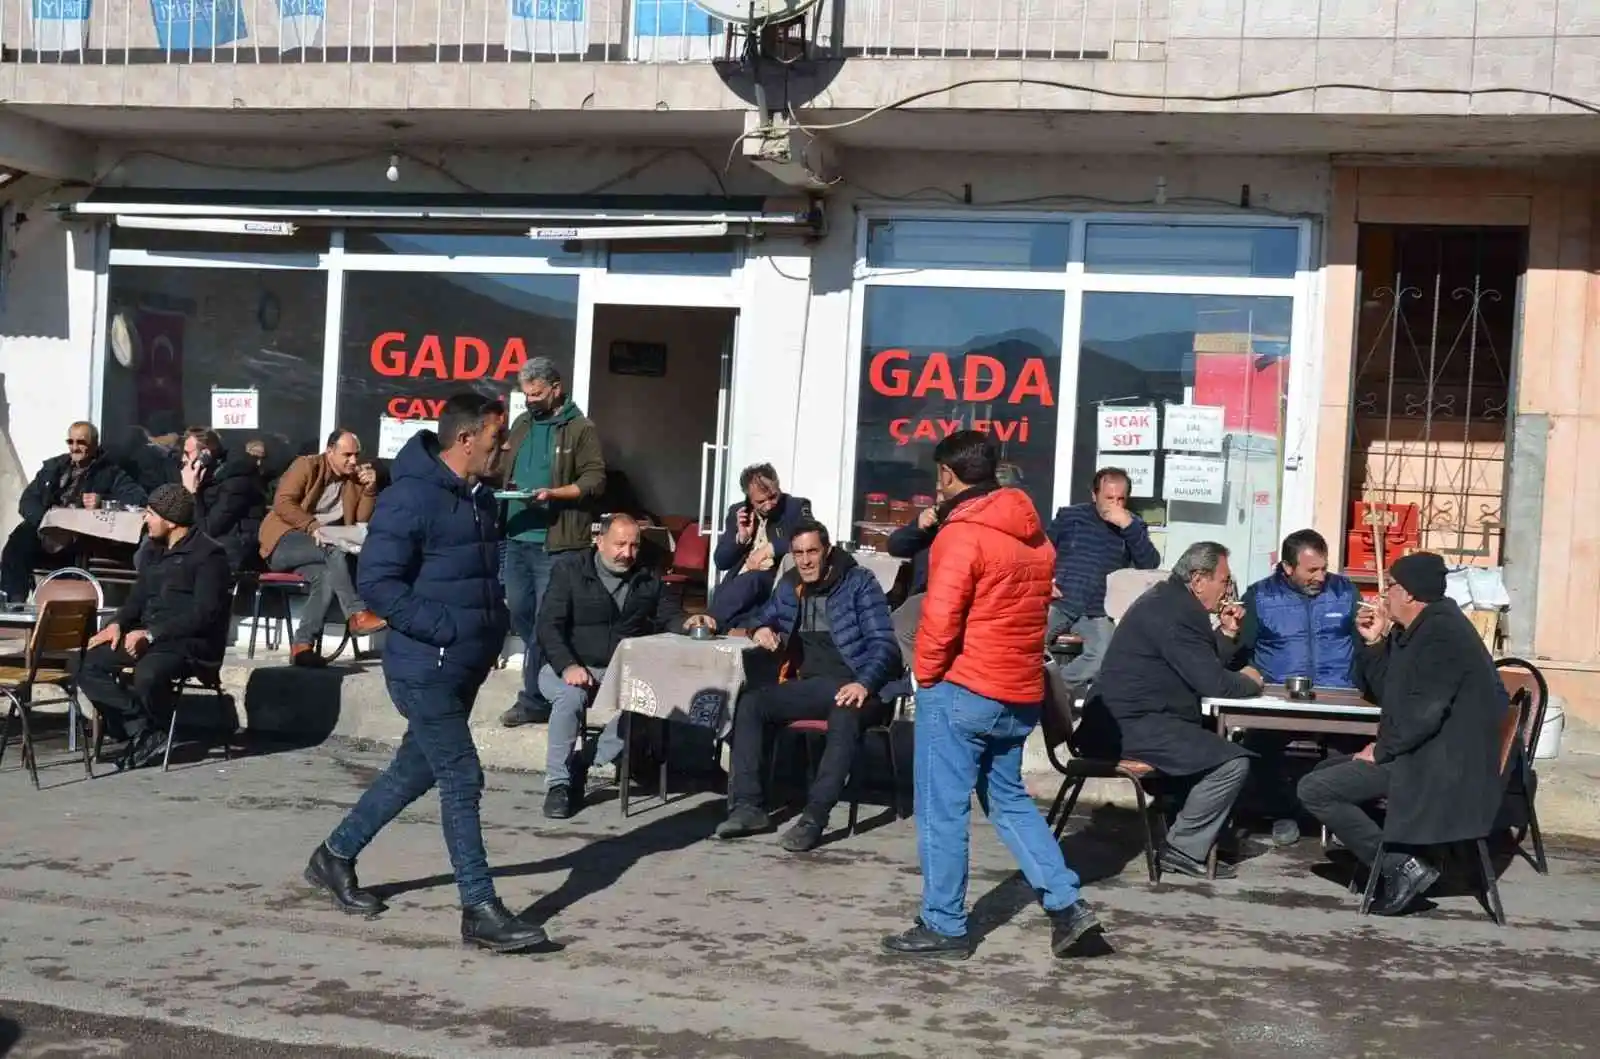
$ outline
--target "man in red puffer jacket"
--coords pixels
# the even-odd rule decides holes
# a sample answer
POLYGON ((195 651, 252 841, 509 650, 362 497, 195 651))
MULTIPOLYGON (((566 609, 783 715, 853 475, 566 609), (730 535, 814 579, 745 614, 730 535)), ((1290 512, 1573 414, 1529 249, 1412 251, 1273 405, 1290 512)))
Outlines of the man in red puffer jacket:
POLYGON ((971 952, 965 911, 971 795, 976 788, 980 802, 1053 921, 1052 950, 1058 958, 1108 952, 1096 914, 1079 898, 1079 882, 1022 782, 1023 745, 1040 718, 1046 686, 1042 651, 1055 557, 1031 498, 1019 489, 1000 487, 995 479, 999 455, 988 435, 970 430, 950 434, 933 451, 941 496, 940 531, 933 544, 913 667, 918 689, 915 728, 916 821, 924 889, 921 915, 909 931, 883 939, 884 950, 899 955, 965 959, 971 952))

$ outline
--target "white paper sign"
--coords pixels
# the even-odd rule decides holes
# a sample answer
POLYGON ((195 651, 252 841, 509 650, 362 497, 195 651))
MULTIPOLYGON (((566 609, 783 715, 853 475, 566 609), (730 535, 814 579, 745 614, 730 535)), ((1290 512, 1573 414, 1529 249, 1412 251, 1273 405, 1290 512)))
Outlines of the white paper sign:
POLYGON ((390 417, 381 417, 378 444, 378 458, 387 459, 394 459, 407 442, 420 430, 437 430, 437 421, 425 419, 398 419, 390 417))
POLYGON ((515 422, 517 418, 527 411, 527 398, 519 387, 511 392, 507 403, 508 425, 515 422))
POLYGON ((1224 427, 1224 409, 1219 406, 1185 405, 1170 405, 1166 407, 1163 428, 1163 448, 1170 450, 1217 453, 1222 451, 1224 427))
POLYGON ((259 392, 255 389, 212 389, 211 394, 211 409, 210 426, 217 430, 259 430, 259 392))
POLYGON ((1155 407, 1123 407, 1101 406, 1098 411, 1098 447, 1101 452, 1119 452, 1157 449, 1157 413, 1155 407))
POLYGON ((1109 454, 1102 452, 1097 455, 1095 468, 1117 467, 1127 472, 1130 480, 1130 498, 1149 498, 1154 496, 1155 458, 1153 454, 1109 454))
POLYGON ((1220 503, 1223 499, 1226 465, 1226 460, 1216 457, 1167 454, 1164 464, 1163 499, 1170 501, 1183 501, 1199 503, 1220 503))

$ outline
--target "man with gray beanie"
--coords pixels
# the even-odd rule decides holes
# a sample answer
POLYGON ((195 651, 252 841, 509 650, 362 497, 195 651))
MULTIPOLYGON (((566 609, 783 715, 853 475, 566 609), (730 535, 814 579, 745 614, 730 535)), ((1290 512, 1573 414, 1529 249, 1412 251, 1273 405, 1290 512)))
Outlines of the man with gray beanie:
POLYGON ((596 428, 566 395, 561 371, 549 357, 535 356, 519 369, 519 383, 528 408, 512 425, 507 442, 504 489, 527 495, 506 503, 504 580, 513 629, 524 645, 523 686, 514 705, 500 717, 506 728, 548 721, 551 707, 539 692, 538 673, 544 662, 535 631, 539 605, 549 585, 552 561, 562 553, 587 549, 592 543, 590 528, 606 479, 604 459, 596 428))
POLYGON ((150 494, 144 519, 152 545, 129 596, 108 625, 91 639, 78 677, 80 689, 99 712, 111 737, 127 741, 118 768, 137 768, 159 759, 165 751, 165 728, 160 722, 169 704, 165 700, 173 682, 200 667, 220 665, 227 641, 232 585, 231 569, 224 547, 195 528, 194 496, 180 484, 165 484, 150 494), (134 671, 129 682, 118 677, 130 665, 134 671))
POLYGON ((1400 915, 1439 878, 1439 869, 1422 858, 1422 847, 1479 839, 1491 832, 1501 801, 1499 727, 1510 703, 1492 658, 1472 623, 1446 595, 1446 567, 1440 555, 1416 552, 1394 562, 1381 605, 1364 607, 1356 622, 1365 645, 1357 656, 1356 673, 1364 693, 1381 708, 1377 740, 1353 756, 1325 761, 1299 782, 1299 801, 1369 870, 1381 872, 1375 914, 1400 915), (1387 798, 1385 823, 1380 827, 1367 812, 1368 805, 1387 798), (1380 842, 1385 846, 1382 863, 1375 863, 1380 842))

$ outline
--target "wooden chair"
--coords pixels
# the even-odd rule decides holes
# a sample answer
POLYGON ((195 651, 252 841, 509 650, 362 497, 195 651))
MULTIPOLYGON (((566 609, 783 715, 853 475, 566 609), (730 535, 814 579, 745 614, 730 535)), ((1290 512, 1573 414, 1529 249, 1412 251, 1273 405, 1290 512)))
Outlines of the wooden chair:
MULTIPOLYGON (((1501 790, 1505 790, 1520 766, 1515 757, 1519 752, 1519 743, 1523 742, 1531 707, 1531 697, 1527 691, 1518 689, 1500 723, 1499 739, 1500 753, 1499 760, 1501 790)), ((1482 888, 1480 898, 1485 904, 1493 921, 1500 926, 1505 926, 1506 920, 1498 889, 1496 873, 1488 851, 1488 840, 1491 833, 1455 845, 1474 845, 1476 854, 1476 864, 1482 888)), ((1369 871, 1359 910, 1361 915, 1368 914, 1381 873, 1378 869, 1387 846, 1381 840, 1369 871)))
POLYGON ((1517 768, 1507 791, 1508 801, 1521 804, 1523 819, 1517 823, 1514 837, 1518 850, 1528 857, 1521 844, 1531 836, 1534 853, 1529 859, 1538 874, 1548 874, 1548 867, 1536 813, 1537 775, 1534 756, 1545 719, 1550 696, 1546 679, 1535 665, 1520 658, 1506 657, 1495 662, 1509 695, 1525 692, 1530 696, 1529 712, 1517 768))
POLYGON ((1133 759, 1115 761, 1090 759, 1079 755, 1074 743, 1077 720, 1075 689, 1066 684, 1055 663, 1046 665, 1047 686, 1041 721, 1047 753, 1052 766, 1063 776, 1062 785, 1046 817, 1047 824, 1053 824, 1055 836, 1059 839, 1081 793, 1089 779, 1120 779, 1131 783, 1142 825, 1147 874, 1151 885, 1159 883, 1160 876, 1157 852, 1157 830, 1164 830, 1158 802, 1145 787, 1160 775, 1154 767, 1133 759), (1064 746, 1073 755, 1064 762, 1057 753, 1064 746))
MULTIPOLYGON (((12 716, 20 716, 23 760, 36 790, 40 787, 30 713, 34 706, 46 703, 68 703, 70 724, 82 725, 84 716, 76 681, 76 666, 81 665, 93 628, 97 608, 92 600, 49 600, 42 605, 28 642, 22 665, 0 665, 0 694, 10 701, 4 725, 0 730, 0 761, 9 743, 12 716), (60 697, 41 700, 34 698, 34 691, 41 686, 54 687, 63 693, 60 697)), ((81 732, 81 747, 86 776, 92 779, 91 742, 87 732, 81 732)))

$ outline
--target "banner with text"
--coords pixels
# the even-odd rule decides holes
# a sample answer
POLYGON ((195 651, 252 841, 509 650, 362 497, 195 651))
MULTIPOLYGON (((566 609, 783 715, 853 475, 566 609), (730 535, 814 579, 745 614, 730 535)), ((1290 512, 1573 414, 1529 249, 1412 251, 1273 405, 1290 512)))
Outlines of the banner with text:
POLYGON ((151 0, 152 17, 155 25, 158 47, 167 51, 210 50, 242 40, 248 36, 243 13, 237 0, 151 0))
MULTIPOLYGON (((92 12, 92 0, 31 0, 32 38, 34 50, 43 53, 59 53, 82 52, 86 47, 89 23, 92 12)), ((0 26, 0 36, 5 30, 0 26)))
POLYGON ((505 46, 509 52, 543 55, 566 54, 584 54, 588 49, 588 29, 584 0, 507 0, 508 12, 505 46))

